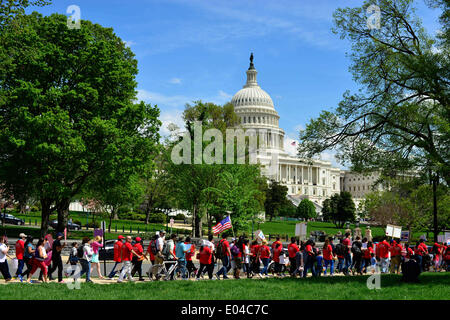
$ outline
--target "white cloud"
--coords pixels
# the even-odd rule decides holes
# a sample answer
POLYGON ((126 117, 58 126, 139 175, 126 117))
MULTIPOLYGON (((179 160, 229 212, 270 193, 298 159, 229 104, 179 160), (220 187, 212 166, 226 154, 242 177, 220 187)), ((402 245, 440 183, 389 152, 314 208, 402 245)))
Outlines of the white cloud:
POLYGON ((123 41, 126 47, 132 47, 130 46, 137 44, 135 42, 131 41, 123 41))
POLYGON ((285 136, 284 143, 284 148, 285 152, 292 156, 296 157, 297 156, 298 140, 294 139, 289 136, 285 136))
POLYGON ((181 78, 173 78, 169 80, 169 83, 174 84, 181 84, 182 80, 181 78))

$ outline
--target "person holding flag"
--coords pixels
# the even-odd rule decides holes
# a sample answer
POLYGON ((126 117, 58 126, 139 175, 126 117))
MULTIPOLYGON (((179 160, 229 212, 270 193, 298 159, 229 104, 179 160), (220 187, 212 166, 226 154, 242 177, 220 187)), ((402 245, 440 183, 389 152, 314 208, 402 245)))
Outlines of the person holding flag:
MULTIPOLYGON (((231 267, 230 261, 231 255, 230 247, 229 243, 226 239, 226 234, 222 234, 222 240, 217 244, 216 253, 216 258, 222 260, 222 267, 216 274, 217 279, 220 280, 220 275, 223 275, 223 279, 228 279, 227 274, 231 267)), ((232 228, 230 216, 228 216, 216 225, 212 229, 213 233, 218 234, 228 229, 232 228)))

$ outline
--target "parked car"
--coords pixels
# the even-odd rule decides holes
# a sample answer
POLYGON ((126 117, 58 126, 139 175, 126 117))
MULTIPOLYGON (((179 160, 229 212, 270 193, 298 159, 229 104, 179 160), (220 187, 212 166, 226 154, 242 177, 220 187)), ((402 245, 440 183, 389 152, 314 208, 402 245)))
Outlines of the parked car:
POLYGON ((25 223, 25 221, 10 214, 6 214, 2 213, 0 217, 1 217, 1 220, 0 220, 3 224, 3 221, 7 224, 24 225, 25 223))
POLYGON ((114 260, 114 245, 116 241, 117 240, 107 240, 105 243, 104 247, 99 249, 99 260, 114 260))
MULTIPOLYGON (((68 230, 81 230, 81 226, 70 221, 68 221, 67 226, 68 230)), ((56 220, 52 220, 49 225, 53 228, 56 229, 58 225, 58 221, 56 220)))

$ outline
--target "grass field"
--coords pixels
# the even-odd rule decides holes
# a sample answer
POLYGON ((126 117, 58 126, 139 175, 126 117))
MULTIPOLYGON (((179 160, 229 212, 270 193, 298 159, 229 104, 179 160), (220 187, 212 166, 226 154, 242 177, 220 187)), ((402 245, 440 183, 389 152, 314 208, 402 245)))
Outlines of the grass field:
MULTIPOLYGON (((295 225, 299 221, 267 221, 267 222, 260 224, 259 227, 265 235, 273 234, 272 235, 278 234, 283 235, 287 234, 290 236, 295 236, 295 225)), ((308 234, 312 231, 318 230, 319 231, 323 231, 330 235, 336 235, 340 230, 344 234, 346 228, 337 228, 333 223, 327 222, 321 222, 318 221, 314 222, 308 222, 307 226, 307 230, 308 234)), ((382 236, 385 234, 385 229, 380 227, 371 227, 373 237, 382 236)), ((427 233, 424 231, 418 231, 413 233, 412 240, 418 240, 421 235, 427 233)), ((360 226, 363 236, 367 227, 361 224, 360 226)), ((350 228, 353 229, 357 226, 351 223, 350 228)), ((255 230, 257 227, 255 225, 255 230)))
POLYGON ((215 300, 220 299, 227 300, 231 299, 244 300, 250 299, 263 300, 345 300, 349 299, 366 300, 448 300, 450 296, 450 273, 425 273, 420 276, 420 284, 408 284, 400 282, 400 275, 383 275, 381 279, 381 289, 375 290, 369 290, 366 285, 367 276, 339 277, 341 276, 300 279, 249 279, 220 281, 185 281, 109 284, 105 285, 81 283, 81 290, 69 290, 66 285, 54 283, 46 284, 33 284, 13 283, 5 285, 0 285, 0 295, 3 300, 19 299, 69 300, 73 299, 94 300, 150 299, 175 300, 215 300))

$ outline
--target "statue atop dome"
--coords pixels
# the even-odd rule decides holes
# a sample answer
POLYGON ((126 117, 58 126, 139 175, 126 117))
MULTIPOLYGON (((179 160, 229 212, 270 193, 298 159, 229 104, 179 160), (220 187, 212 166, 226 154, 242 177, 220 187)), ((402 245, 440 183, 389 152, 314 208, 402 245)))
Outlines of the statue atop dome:
POLYGON ((254 58, 253 53, 253 51, 250 56, 250 65, 249 70, 254 69, 255 69, 254 67, 253 60, 254 58))

